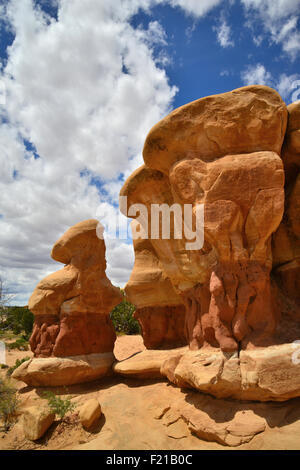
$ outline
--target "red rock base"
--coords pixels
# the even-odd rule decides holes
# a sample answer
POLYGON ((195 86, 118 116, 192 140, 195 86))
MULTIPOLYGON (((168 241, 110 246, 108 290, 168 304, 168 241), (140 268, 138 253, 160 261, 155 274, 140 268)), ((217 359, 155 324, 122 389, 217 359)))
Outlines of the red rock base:
POLYGON ((183 304, 178 306, 152 307, 147 307, 136 310, 134 316, 138 321, 141 327, 144 343, 147 349, 169 349, 183 346, 187 344, 184 330, 185 318, 185 308, 183 304))
POLYGON ((275 272, 275 276, 278 284, 280 288, 284 293, 287 297, 295 301, 298 306, 300 306, 300 260, 297 259, 278 268, 275 272))
POLYGON ((31 349, 34 353, 35 357, 47 357, 52 356, 53 350, 60 327, 59 324, 59 318, 54 315, 38 315, 40 316, 35 316, 35 320, 31 337, 29 341, 31 349))
POLYGON ((196 350, 208 345, 221 348, 225 353, 258 346, 268 346, 272 343, 280 315, 275 299, 276 295, 271 286, 269 270, 255 262, 249 263, 237 263, 217 266, 212 273, 208 284, 197 286, 185 293, 185 301, 187 313, 186 318, 186 333, 191 350, 196 350))
POLYGON ((44 315, 36 316, 33 332, 30 341, 30 345, 35 357, 48 357, 52 356, 59 357, 65 357, 88 354, 109 352, 113 351, 116 335, 111 321, 108 316, 96 314, 84 314, 80 313, 76 314, 72 313, 72 315, 61 316, 60 320, 57 316, 44 315))

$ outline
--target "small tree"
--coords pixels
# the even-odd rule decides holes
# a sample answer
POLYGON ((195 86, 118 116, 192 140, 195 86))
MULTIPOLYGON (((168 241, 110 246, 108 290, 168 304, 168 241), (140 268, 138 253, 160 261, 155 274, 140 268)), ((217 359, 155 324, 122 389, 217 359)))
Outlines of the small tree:
POLYGON ((71 399, 63 399, 55 395, 53 391, 47 391, 43 393, 43 397, 47 399, 49 407, 53 413, 57 414, 60 418, 62 420, 64 419, 65 415, 69 412, 73 411, 76 407, 77 406, 76 404, 71 402, 71 399))
POLYGON ((27 307, 15 306, 9 306, 10 303, 15 296, 14 294, 9 293, 8 289, 4 285, 2 278, 0 276, 0 330, 12 330, 14 334, 19 335, 23 330, 25 333, 24 340, 28 340, 32 331, 34 320, 33 314, 29 311, 27 307))
POLYGON ((140 327, 138 322, 133 316, 135 310, 135 306, 129 302, 126 298, 124 290, 120 288, 123 298, 122 302, 113 309, 110 315, 113 324, 116 332, 123 333, 129 335, 140 334, 140 327))
POLYGON ((33 328, 34 318, 33 314, 29 311, 27 307, 13 306, 15 307, 8 307, 6 315, 6 323, 11 330, 12 330, 14 334, 20 334, 23 330, 25 333, 25 337, 23 338, 28 340, 33 328))
POLYGON ((8 311, 8 305, 14 297, 14 294, 9 293, 9 292, 5 286, 3 281, 1 277, 0 278, 0 328, 2 329, 6 329, 8 328, 6 323, 7 319, 8 311))
POLYGON ((11 426, 16 410, 19 404, 19 400, 17 396, 17 391, 8 381, 0 379, 0 417, 4 423, 4 431, 8 431, 11 426))
POLYGON ((6 375, 10 377, 14 371, 15 370, 23 363, 31 359, 29 356, 27 356, 21 359, 17 359, 14 366, 12 366, 7 370, 6 375))

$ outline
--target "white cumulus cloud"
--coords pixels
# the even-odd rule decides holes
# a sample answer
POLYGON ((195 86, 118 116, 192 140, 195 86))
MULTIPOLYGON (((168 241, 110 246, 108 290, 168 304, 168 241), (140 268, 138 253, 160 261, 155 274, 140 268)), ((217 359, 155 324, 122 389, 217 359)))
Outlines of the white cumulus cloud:
POLYGON ((213 29, 217 34, 217 38, 218 42, 223 48, 232 47, 234 46, 234 42, 231 37, 232 31, 231 33, 231 28, 228 24, 226 20, 223 18, 218 26, 213 27, 213 29))
POLYGON ((201 17, 208 13, 211 10, 222 3, 223 0, 167 0, 173 6, 178 6, 182 8, 186 13, 197 17, 201 17))
POLYGON ((262 85, 266 85, 272 87, 277 90, 282 97, 288 104, 299 99, 298 96, 300 97, 300 74, 294 74, 288 75, 284 73, 279 75, 278 77, 274 77, 266 68, 263 64, 258 63, 258 64, 248 66, 245 70, 242 71, 241 76, 242 80, 245 85, 251 85, 255 84, 262 85))
MULTIPOLYGON (((165 71, 157 65, 152 48, 154 43, 164 46, 166 39, 163 29, 157 21, 151 22, 146 30, 131 27, 129 20, 143 2, 122 1, 102 2, 95 0, 59 0, 58 21, 49 17, 34 5, 33 0, 12 0, 2 12, 2 20, 6 21, 16 37, 8 52, 8 60, 1 73, 1 82, 5 84, 6 100, 0 111, 4 121, 0 129, 0 154, 2 173, 0 183, 0 246, 1 274, 11 291, 18 293, 17 302, 25 304, 36 283, 46 274, 60 268, 50 257, 50 250, 56 239, 70 226, 82 220, 95 217, 98 205, 106 200, 114 211, 118 192, 125 176, 142 162, 141 151, 145 137, 150 127, 169 111, 176 88, 169 85, 165 71)), ((123 240, 119 244, 107 242, 108 274, 115 283, 123 285, 129 277, 133 261, 132 248, 123 240)))
POLYGON ((241 1, 249 15, 250 24, 256 24, 259 19, 262 22, 265 33, 269 36, 272 42, 280 45, 285 53, 289 56, 291 60, 295 60, 299 56, 300 50, 300 35, 299 26, 300 0, 241 0, 241 1))
POLYGON ((252 65, 247 67, 241 74, 241 77, 245 85, 259 84, 260 85, 270 85, 272 81, 272 77, 270 73, 266 70, 265 66, 261 64, 255 64, 257 65, 252 65))
MULTIPOLYGON (((147 132, 158 120, 170 111, 177 88, 170 85, 164 68, 168 62, 167 48, 168 38, 161 24, 152 17, 147 27, 133 27, 130 20, 140 9, 151 12, 151 8, 158 4, 166 4, 192 16, 195 22, 222 4, 224 0, 50 0, 43 1, 58 6, 57 20, 47 15, 34 0, 10 0, 1 4, 0 19, 14 35, 13 44, 7 49, 8 59, 0 65, 0 159, 1 168, 0 191, 0 273, 10 290, 17 293, 16 302, 25 304, 36 283, 45 275, 61 267, 50 259, 50 250, 56 239, 70 226, 82 220, 95 217, 100 204, 108 204, 113 214, 117 210, 116 205, 119 190, 127 176, 142 163, 142 148, 147 132)), ((133 261, 132 246, 125 241, 109 240, 107 244, 108 274, 116 284, 123 285, 129 277, 133 261)), ((296 49, 297 37, 292 35, 296 25, 286 18, 286 49, 290 55, 296 49)), ((221 46, 232 45, 229 24, 220 24, 219 39, 221 46)), ((296 16, 295 10, 291 9, 290 14, 296 16)))

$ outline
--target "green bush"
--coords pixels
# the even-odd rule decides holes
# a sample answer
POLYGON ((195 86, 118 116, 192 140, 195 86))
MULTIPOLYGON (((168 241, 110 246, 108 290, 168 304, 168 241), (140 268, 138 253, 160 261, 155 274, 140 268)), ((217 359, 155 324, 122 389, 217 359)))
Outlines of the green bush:
POLYGON ((19 307, 9 307, 8 309, 7 322, 10 327, 15 334, 20 334, 23 330, 27 336, 31 334, 33 328, 34 318, 33 314, 25 307, 19 307))
POLYGON ((8 431, 11 426, 17 408, 19 404, 19 400, 17 396, 17 392, 15 388, 7 381, 0 379, 0 417, 4 423, 4 431, 8 431))
POLYGON ((1 324, 1 328, 4 330, 11 330, 14 334, 18 335, 24 330, 26 338, 28 340, 33 328, 34 318, 33 314, 29 311, 27 307, 23 307, 15 306, 10 307, 6 306, 1 318, 2 319, 1 324))
POLYGON ((49 407, 53 413, 57 414, 61 419, 61 420, 65 417, 66 413, 73 411, 76 407, 77 406, 76 404, 71 402, 71 399, 63 399, 55 395, 53 391, 47 391, 43 393, 43 397, 47 399, 49 407))
POLYGON ((15 370, 24 362, 25 362, 31 358, 29 357, 25 357, 22 359, 17 359, 14 366, 13 366, 9 368, 8 369, 6 373, 9 376, 11 376, 14 371, 15 370))
POLYGON ((5 329, 2 330, 0 325, 0 338, 3 338, 5 340, 16 340, 18 337, 18 335, 15 335, 12 331, 5 329))
POLYGON ((122 302, 114 308, 110 314, 110 317, 114 326, 116 332, 125 334, 129 335, 140 334, 140 327, 138 322, 133 316, 135 309, 134 305, 127 301, 123 290, 121 288, 121 292, 123 296, 122 302))
POLYGON ((8 349, 18 349, 22 351, 27 351, 29 348, 28 340, 25 339, 24 335, 21 336, 23 337, 18 338, 15 342, 7 344, 8 349))

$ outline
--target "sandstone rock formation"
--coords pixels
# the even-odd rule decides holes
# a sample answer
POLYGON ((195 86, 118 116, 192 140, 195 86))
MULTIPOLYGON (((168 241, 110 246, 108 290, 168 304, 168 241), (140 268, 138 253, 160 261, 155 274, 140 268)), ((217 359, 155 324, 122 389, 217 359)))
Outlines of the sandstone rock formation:
POLYGON ((300 396, 300 349, 298 344, 282 344, 261 348, 242 350, 240 354, 223 352, 216 348, 204 348, 200 350, 192 351, 185 348, 178 348, 166 351, 143 351, 125 360, 118 362, 114 365, 114 372, 122 376, 141 379, 150 378, 166 378, 172 383, 184 389, 193 388, 203 393, 212 395, 218 398, 224 398, 241 400, 268 401, 283 401, 300 396))
POLYGON ((201 439, 206 441, 217 442, 225 446, 236 447, 251 441, 254 436, 265 431, 266 427, 266 422, 264 418, 258 415, 250 408, 245 410, 243 407, 233 406, 230 402, 222 400, 216 400, 212 404, 212 399, 200 394, 186 403, 179 402, 174 404, 163 411, 159 417, 167 429, 167 435, 176 439, 187 437, 189 431, 201 439))
MULTIPOLYGON (((134 239, 135 262, 133 270, 125 289, 128 298, 136 307, 135 315, 141 326, 145 346, 149 349, 168 348, 180 347, 186 344, 185 325, 185 308, 182 299, 174 289, 170 280, 165 273, 162 263, 156 250, 155 240, 150 240, 140 232, 141 238, 134 239)), ((127 204, 129 208, 136 204, 142 204, 147 207, 149 216, 145 222, 151 231, 151 204, 163 201, 171 202, 169 182, 162 173, 150 170, 144 166, 135 171, 122 188, 120 196, 127 198, 127 204)), ((140 229, 134 219, 131 224, 133 232, 140 229)))
POLYGON ((233 398, 241 400, 276 401, 283 401, 300 396, 300 368, 299 361, 294 361, 295 353, 295 344, 285 344, 241 351, 238 358, 236 354, 224 353, 219 350, 210 350, 190 351, 184 354, 179 354, 161 365, 161 374, 167 376, 170 381, 181 387, 194 388, 202 392, 211 394, 219 398, 233 398))
POLYGON ((45 278, 38 284, 29 301, 29 309, 35 314, 35 325, 30 341, 31 348, 36 357, 65 357, 79 355, 112 352, 115 340, 115 333, 109 315, 113 307, 121 302, 121 295, 118 289, 112 285, 106 276, 105 245, 104 240, 98 238, 96 231, 99 222, 93 219, 81 222, 70 228, 54 245, 51 255, 53 259, 66 265, 63 269, 45 278))
POLYGON ((166 361, 171 361, 173 357, 181 357, 187 351, 187 347, 168 350, 155 350, 153 351, 145 350, 132 356, 127 359, 115 363, 113 367, 114 373, 126 377, 134 377, 142 379, 149 378, 160 378, 167 374, 162 374, 161 370, 166 361))
POLYGON ((111 351, 106 353, 93 354, 65 357, 58 357, 36 358, 31 359, 21 364, 12 374, 13 378, 24 382, 28 385, 36 387, 57 386, 69 385, 93 381, 107 375, 111 375, 112 371, 112 365, 115 358, 111 351))
MULTIPOLYGON (((299 289, 300 251, 300 103, 295 103, 287 107, 276 91, 266 86, 249 86, 226 93, 201 99, 175 110, 152 128, 146 140, 143 153, 145 163, 128 178, 121 191, 120 210, 131 219, 134 238, 135 264, 125 289, 128 298, 136 307, 135 316, 140 323, 146 350, 113 365, 114 374, 142 378, 166 378, 178 387, 191 388, 219 398, 232 398, 240 400, 281 401, 300 396, 300 353, 294 340, 300 339, 300 293, 299 289), (203 227, 197 225, 203 206, 204 220, 203 227)), ((71 228, 54 246, 51 257, 67 265, 61 270, 40 282, 30 300, 29 306, 36 318, 31 344, 35 358, 22 364, 12 375, 31 385, 59 385, 91 380, 111 372, 115 335, 107 313, 122 300, 118 290, 111 285, 105 274, 105 245, 96 235, 97 221, 86 221, 71 228)), ((264 424, 256 417, 248 434, 246 429, 247 417, 239 416, 236 420, 218 428, 214 439, 232 445, 246 441, 263 430, 264 424)), ((189 429, 210 440, 210 421, 203 417, 204 423, 189 421, 189 429)), ((179 422, 172 431, 174 438, 186 432, 183 422, 179 422)))
POLYGON ((189 421, 189 430, 201 439, 218 442, 218 443, 232 447, 240 446, 240 445, 251 441, 255 435, 264 432, 266 428, 266 424, 264 419, 256 415, 250 410, 246 410, 244 411, 238 411, 232 420, 228 422, 217 422, 218 416, 211 417, 205 411, 201 413, 191 413, 185 416, 189 421))
POLYGON ((97 230, 104 231, 97 220, 91 219, 77 224, 69 229, 54 245, 51 255, 53 259, 65 264, 64 268, 48 276, 38 284, 29 301, 29 308, 35 316, 35 321, 30 343, 35 358, 53 358, 47 362, 35 359, 24 364, 22 368, 15 371, 15 376, 32 385, 52 385, 76 383, 86 380, 92 380, 108 372, 109 367, 113 361, 113 350, 116 337, 109 315, 113 307, 121 302, 121 294, 118 288, 114 287, 106 276, 105 245, 104 240, 98 237, 97 230), (67 358, 64 362, 56 358, 67 358))
POLYGON ((273 262, 275 274, 279 285, 283 292, 299 306, 300 304, 300 176, 299 172, 300 168, 300 102, 291 104, 287 107, 289 115, 287 131, 282 153, 286 179, 285 191, 286 195, 284 217, 278 229, 273 238, 273 262))
POLYGON ((141 327, 144 343, 148 349, 156 349, 160 348, 167 349, 182 346, 186 344, 186 340, 184 328, 185 322, 185 308, 179 295, 175 292, 169 279, 164 276, 163 268, 155 251, 150 241, 146 239, 137 239, 133 242, 135 254, 135 264, 129 280, 125 289, 128 300, 136 305, 136 310, 134 316, 139 322, 141 327))
MULTIPOLYGON (((135 241, 136 263, 127 288, 132 302, 139 306, 143 292, 144 280, 143 263, 152 267, 148 275, 147 295, 158 308, 160 297, 163 305, 164 297, 153 274, 153 266, 159 267, 159 282, 168 282, 173 286, 168 289, 171 299, 185 305, 185 334, 191 351, 172 355, 161 367, 161 374, 177 385, 191 387, 215 395, 249 400, 285 400, 300 394, 298 365, 292 359, 294 345, 287 344, 297 339, 300 333, 299 286, 299 273, 300 227, 299 223, 300 103, 287 107, 277 92, 266 86, 248 86, 231 92, 200 99, 175 110, 152 128, 146 139, 143 152, 145 164, 128 178, 120 194, 127 197, 128 210, 122 207, 124 214, 136 220, 133 226, 133 234, 142 238, 135 241), (202 248, 196 247, 186 235, 178 237, 178 217, 182 219, 186 205, 192 206, 194 228, 199 208, 204 205, 204 243, 202 248), (174 216, 170 224, 170 236, 165 237, 163 225, 153 237, 153 205, 165 205, 173 208, 174 216), (153 291, 149 293, 151 279, 153 283, 153 291), (175 205, 182 210, 176 213, 175 205)), ((123 374, 127 367, 125 361, 114 370, 123 374)), ((128 359, 128 370, 133 368, 128 359)), ((143 374, 141 368, 135 376, 143 374)))
POLYGON ((260 151, 272 151, 280 154, 287 123, 287 113, 285 104, 277 92, 266 86, 248 86, 226 93, 202 98, 176 109, 152 128, 146 139, 143 152, 144 160, 147 167, 158 170, 168 176, 171 166, 183 159, 199 159, 205 162, 211 162, 226 155, 235 155, 260 151))
MULTIPOLYGON (((280 224, 284 209, 284 171, 280 155, 287 124, 287 108, 278 93, 268 87, 250 86, 219 95, 201 99, 177 109, 153 127, 146 140, 143 153, 146 165, 137 170, 126 182, 120 194, 128 197, 128 208, 133 204, 144 204, 150 213, 153 204, 183 205, 192 204, 194 217, 199 205, 204 204, 204 230, 205 242, 202 249, 186 250, 187 238, 177 239, 175 231, 175 222, 171 224, 170 239, 164 239, 161 233, 150 241, 161 266, 163 278, 170 280, 174 290, 186 307, 185 331, 190 348, 194 350, 204 347, 220 347, 222 351, 231 352, 246 348, 272 344, 279 318, 279 312, 270 278, 272 264, 271 237, 280 224)), ((143 233, 153 225, 153 219, 139 218, 143 233)), ((127 216, 137 217, 136 211, 130 211, 127 216)), ((135 292, 130 298, 134 303, 138 296, 135 292)))

